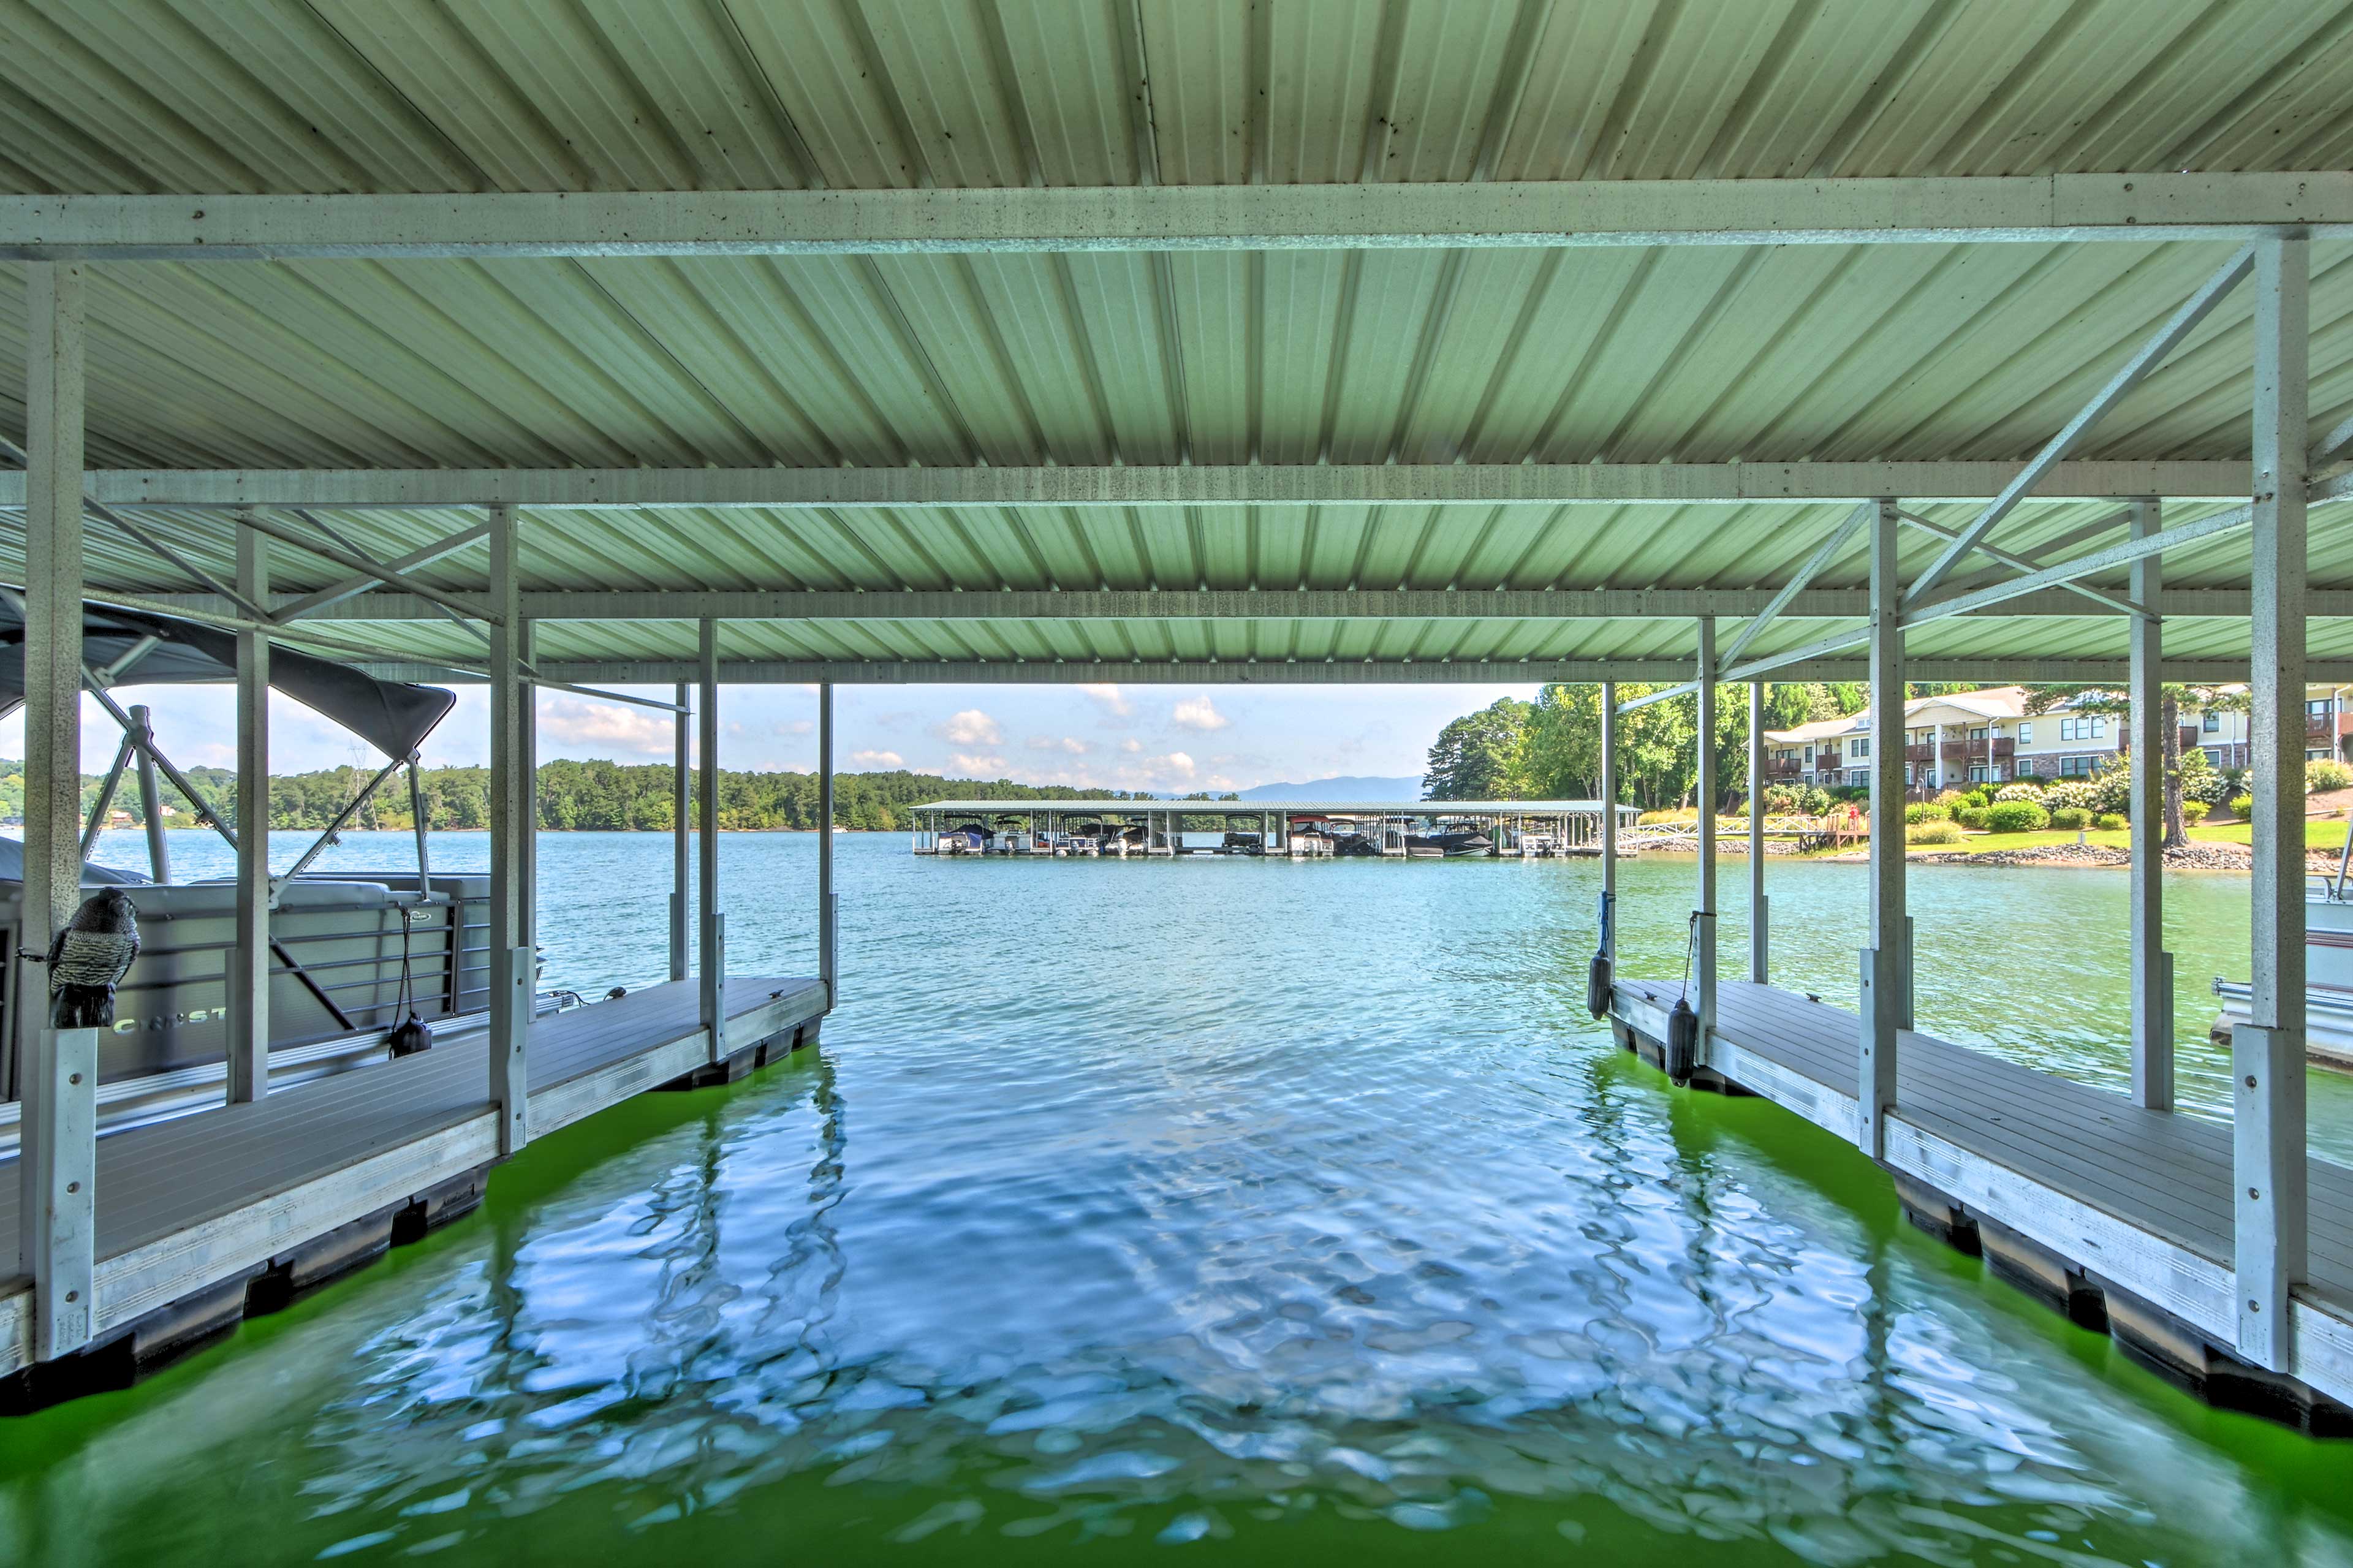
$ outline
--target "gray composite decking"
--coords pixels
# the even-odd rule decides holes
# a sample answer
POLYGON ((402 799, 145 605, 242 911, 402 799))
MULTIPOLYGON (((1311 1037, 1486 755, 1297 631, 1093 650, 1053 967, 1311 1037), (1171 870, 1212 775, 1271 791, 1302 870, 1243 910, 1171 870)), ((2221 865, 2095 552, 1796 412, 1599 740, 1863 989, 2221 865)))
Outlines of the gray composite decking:
MULTIPOLYGON (((2165 1310, 2226 1347, 2233 1342, 2232 1135, 2229 1125, 2199 1116, 2146 1110, 2119 1096, 1911 1030, 1898 1035, 1896 1104, 1889 1121, 1885 1163, 2045 1247, 2090 1275, 2165 1310)), ((1715 1035, 1701 1047, 1700 1064, 1853 1142, 1861 1022, 1854 1013, 1767 985, 1727 980, 1720 984, 1715 1035)), ((2317 1158, 2310 1160, 2310 1282, 2295 1292, 2295 1376, 2339 1400, 2353 1402, 2353 1169, 2317 1158)), ((1676 983, 1620 978, 1612 1012, 1637 1033, 1657 1042, 1680 987, 1676 983)))
MULTIPOLYGON (((99 1141, 96 1186, 98 1333, 232 1277, 268 1258, 484 1164, 497 1155, 496 1109, 489 1095, 487 1035, 477 1032, 417 1056, 330 1076, 271 1093, 262 1100, 121 1131, 99 1141)), ((533 1137, 706 1065, 711 1052, 699 1019, 699 987, 692 980, 649 986, 625 996, 541 1018, 525 1036, 533 1137)), ((804 1025, 825 1012, 824 984, 812 978, 729 977, 723 994, 730 1052, 804 1025)), ((0 1374, 29 1361, 26 1279, 0 1277, 0 1374)), ((0 1258, 16 1256, 21 1190, 13 1156, 0 1163, 0 1258)))

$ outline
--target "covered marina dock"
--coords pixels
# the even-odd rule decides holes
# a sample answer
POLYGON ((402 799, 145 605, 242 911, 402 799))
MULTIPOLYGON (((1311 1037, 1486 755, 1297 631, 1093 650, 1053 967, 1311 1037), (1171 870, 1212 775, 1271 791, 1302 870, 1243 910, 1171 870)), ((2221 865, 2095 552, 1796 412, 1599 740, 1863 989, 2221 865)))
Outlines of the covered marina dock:
MULTIPOLYGON (((627 1057, 571 1075, 563 1042, 587 1025, 529 1021, 534 692, 665 688, 682 780, 695 731, 705 823, 719 823, 717 689, 727 682, 818 687, 829 777, 831 695, 843 683, 1623 682, 1694 692, 1703 797, 1716 794, 1718 696, 1809 680, 1868 686, 1876 735, 1894 734, 1907 681, 2100 682, 2134 693, 2135 752, 2155 756, 2161 682, 2249 682, 2255 777, 2253 1021, 2237 1031, 2227 1135, 2172 1109, 2169 964, 2145 793, 2133 814, 2134 1092, 2030 1079, 1914 1026, 1898 746, 1873 758, 1868 938, 1857 1015, 1771 988, 1764 855, 1748 856, 1751 949, 1740 981, 1719 973, 1714 816, 1703 810, 1692 901, 1694 1029, 1670 1040, 1654 976, 1622 975, 1603 1010, 1673 1069, 1770 1093, 1879 1160, 1909 1203, 1984 1237, 2006 1228, 2142 1314, 2188 1362, 2293 1381, 2299 1407, 2350 1399, 2340 1173, 2306 1159, 2302 836, 2306 679, 2353 679, 2353 60, 2343 7, 2088 1, 1997 27, 1960 7, 1258 3, 1072 7, 1067 26, 989 4, 871 26, 863 7, 108 7, 70 31, 26 6, 0 16, 0 580, 23 587, 26 713, 24 950, 43 951, 79 900, 79 695, 85 603, 166 614, 236 633, 248 781, 267 773, 266 668, 273 643, 359 662, 381 677, 488 684, 493 780, 492 1014, 485 1056, 345 1076, 398 1088, 286 1188, 239 1131, 270 1111, 264 1073, 230 1073, 232 1105, 137 1136, 95 1137, 86 1032, 29 1029, 9 1310, 19 1360, 49 1363, 526 1142, 697 1053, 729 1071, 736 1038, 713 847, 702 837, 691 1019, 664 989, 636 1008, 627 1057), (2049 1102, 2073 1120, 2040 1142, 1996 1133, 2003 1104, 2049 1102)), ((240 952, 264 953, 269 871, 250 852, 240 952)), ((828 868, 818 886, 818 990, 837 989, 828 868)), ((682 849, 670 974, 688 981, 682 849)))
MULTIPOLYGON (((942 855, 958 826, 983 826, 998 853, 1062 857, 1102 854, 1101 841, 1109 837, 1113 855, 1124 852, 1131 838, 1142 853, 1181 854, 1233 850, 1269 856, 1328 856, 1335 828, 1363 832, 1383 852, 1408 858, 1409 830, 1454 823, 1479 829, 1493 857, 1544 858, 1600 854, 1602 805, 1599 801, 1314 802, 1076 798, 1062 800, 942 800, 916 807, 912 847, 916 855, 942 855), (1184 836, 1207 829, 1223 837, 1216 845, 1190 845, 1184 836), (1104 824, 1139 831, 1107 835, 1099 831, 1104 824)), ((1621 805, 1615 813, 1621 826, 1634 822, 1640 808, 1621 805)))

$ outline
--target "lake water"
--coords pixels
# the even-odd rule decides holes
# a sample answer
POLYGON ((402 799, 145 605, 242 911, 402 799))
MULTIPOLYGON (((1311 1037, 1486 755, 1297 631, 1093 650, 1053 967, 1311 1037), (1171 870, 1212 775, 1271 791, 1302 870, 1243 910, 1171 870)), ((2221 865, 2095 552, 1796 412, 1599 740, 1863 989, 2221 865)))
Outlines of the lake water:
MULTIPOLYGON (((432 1561, 453 1563, 1126 1561, 1188 1552, 1221 1562, 1357 1564, 1472 1552, 1494 1562, 2353 1563, 2352 1451, 2203 1407, 1901 1222, 1885 1178, 1852 1150, 1765 1102, 1671 1091, 1580 1010, 1599 870, 1592 863, 929 862, 894 836, 842 837, 843 1001, 819 1047, 731 1089, 644 1099, 543 1141, 496 1173, 482 1211, 129 1390, 0 1424, 0 1560, 62 1565, 432 1561)), ((2126 879, 2116 871, 1916 870, 1922 1026, 2107 1086, 2124 1082, 2126 879)), ((658 978, 670 850, 662 836, 548 835, 540 852, 548 983, 588 990, 658 978)), ((2207 981, 2246 973, 2247 880, 2185 875, 2168 883, 2186 1101, 2228 1102, 2207 981)), ((740 834, 721 844, 732 960, 743 971, 811 970, 815 837, 740 834)), ((1866 897, 1861 867, 1772 863, 1777 981, 1852 1004, 1866 897)), ((1623 963, 1650 974, 1679 967, 1693 868, 1687 858, 1620 871, 1623 963)), ((2353 1159, 2353 1084, 2314 1075, 2316 1145, 2353 1159)), ((398 867, 404 838, 352 834, 327 865, 398 867)), ((482 864, 480 836, 443 835, 437 868, 482 864)), ((138 840, 111 835, 106 858, 139 865, 138 840)), ((1722 932, 1727 964, 1746 949, 1736 912, 1722 932)), ((177 835, 184 873, 216 849, 177 835)))

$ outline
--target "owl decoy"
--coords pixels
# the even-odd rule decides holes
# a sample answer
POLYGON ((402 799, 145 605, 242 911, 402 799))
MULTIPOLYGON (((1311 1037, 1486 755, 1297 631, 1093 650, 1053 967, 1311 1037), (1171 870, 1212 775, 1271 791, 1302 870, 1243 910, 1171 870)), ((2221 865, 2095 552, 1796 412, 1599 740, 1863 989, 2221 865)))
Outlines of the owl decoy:
POLYGON ((139 953, 140 942, 135 910, 128 898, 116 887, 103 887, 85 900, 67 926, 57 933, 47 956, 53 1028, 109 1027, 114 1021, 116 987, 139 953))

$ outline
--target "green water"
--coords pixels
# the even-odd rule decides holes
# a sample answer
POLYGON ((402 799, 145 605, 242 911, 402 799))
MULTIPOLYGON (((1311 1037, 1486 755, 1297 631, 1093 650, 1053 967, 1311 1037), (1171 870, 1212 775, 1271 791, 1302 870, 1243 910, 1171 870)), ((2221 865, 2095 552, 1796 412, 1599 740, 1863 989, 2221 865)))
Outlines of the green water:
MULTIPOLYGON (((1675 1092, 1616 1050, 1578 1008, 1599 868, 1584 863, 930 863, 875 836, 841 841, 846 996, 819 1048, 732 1089, 644 1099, 545 1140, 496 1173, 482 1211, 131 1389, 0 1425, 0 1560, 40 1564, 1008 1562, 1155 1559, 1351 1564, 1454 1556, 1495 1562, 2353 1563, 2353 1451, 2202 1407, 1900 1222, 1885 1178, 1849 1149, 1765 1102, 1675 1092)), ((1922 1026, 2108 1085, 2123 1081, 2125 878, 2092 871, 1925 869, 1915 875, 1922 1026)), ((668 842, 582 834, 543 841, 550 981, 586 987, 649 978, 660 950, 668 842)), ((2185 876, 2168 886, 2188 1100, 2221 1100, 2206 980, 2244 971, 2245 879, 2185 876)), ((807 971, 815 840, 743 835, 723 842, 732 957, 739 969, 807 971)), ((1772 864, 1778 980, 1851 1001, 1865 894, 1858 867, 1772 864)), ((1626 966, 1662 973, 1680 955, 1691 862, 1631 865, 1621 878, 1626 966)), ((2353 1156, 2348 1084, 2314 1078, 2316 1141, 2353 1156)), ((393 850, 352 835, 345 864, 394 864, 393 850)), ((439 862, 480 861, 480 838, 449 835, 439 862)))

